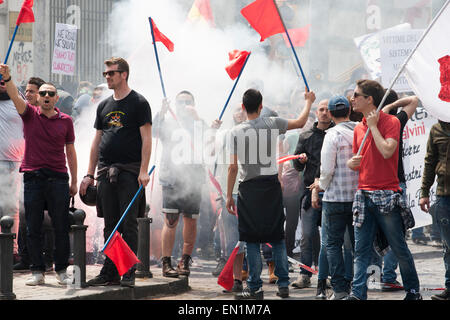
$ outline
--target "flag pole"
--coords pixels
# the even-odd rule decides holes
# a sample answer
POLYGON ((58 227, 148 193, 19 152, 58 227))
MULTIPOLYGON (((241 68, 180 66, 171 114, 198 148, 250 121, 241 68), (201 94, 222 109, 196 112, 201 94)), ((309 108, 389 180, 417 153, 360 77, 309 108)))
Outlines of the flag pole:
POLYGON ((152 37, 156 60, 159 73, 160 79, 161 84, 164 97, 165 98, 167 98, 164 84, 161 70, 159 58, 154 35, 154 31, 152 19, 150 16, 149 19, 152 37))
MULTIPOLYGON (((10 42, 9 46, 4 62, 4 64, 7 64, 8 59, 12 49, 12 46, 14 42, 19 26, 20 25, 16 25, 12 38, 10 42)), ((2 79, 2 75, 0 75, 0 80, 2 79)))
MULTIPOLYGON (((384 105, 386 99, 394 85, 410 60, 415 52, 416 52, 418 48, 437 20, 445 9, 450 3, 450 0, 447 0, 438 13, 424 32, 419 40, 416 44, 414 48, 406 59, 394 78, 391 81, 390 85, 386 91, 380 104, 377 109, 377 113, 381 110, 384 105)), ((357 156, 359 156, 361 152, 365 142, 371 130, 368 128, 359 148, 357 156)))
POLYGON ((310 89, 306 79, 306 77, 303 70, 299 59, 294 47, 288 31, 285 24, 283 19, 280 13, 276 0, 273 0, 273 2, 275 6, 283 26, 285 32, 289 42, 294 55, 298 66, 300 70, 302 76, 306 87, 308 92, 310 91, 310 89))
POLYGON ((224 107, 219 117, 219 120, 221 120, 227 107, 234 92, 242 74, 245 67, 251 54, 251 51, 246 58, 246 59, 235 82, 230 94, 229 95, 224 107))
MULTIPOLYGON (((129 210, 140 193, 143 189, 143 185, 141 183, 141 185, 131 201, 125 211, 117 224, 114 229, 111 233, 109 237, 101 251, 103 252, 109 243, 114 234, 117 230, 120 225, 123 221, 129 210)), ((149 177, 151 175, 155 168, 155 164, 151 169, 149 173, 149 177)))

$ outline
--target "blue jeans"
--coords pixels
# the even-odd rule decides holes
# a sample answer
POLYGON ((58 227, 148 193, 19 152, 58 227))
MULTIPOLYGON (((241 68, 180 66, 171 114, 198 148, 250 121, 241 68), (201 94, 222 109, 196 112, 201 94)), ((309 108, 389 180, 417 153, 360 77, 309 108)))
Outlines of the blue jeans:
MULTIPOLYGON (((261 279, 262 265, 262 261, 260 247, 260 243, 252 243, 246 242, 247 258, 249 272, 249 276, 247 283, 250 290, 255 291, 262 287, 263 283, 261 279)), ((270 243, 272 246, 272 255, 275 266, 274 274, 278 277, 277 283, 278 287, 289 287, 289 270, 285 244, 285 240, 284 240, 270 243)))
POLYGON ((353 242, 352 209, 352 202, 328 202, 324 201, 322 209, 324 217, 323 216, 322 225, 325 220, 328 230, 328 235, 326 245, 326 249, 328 260, 330 267, 331 282, 334 292, 343 292, 348 290, 348 284, 345 278, 347 272, 345 266, 343 252, 342 248, 344 244, 346 229, 350 230, 351 238, 353 242))
POLYGON ((445 273, 445 288, 450 289, 450 233, 450 196, 437 196, 437 199, 435 203, 435 207, 434 214, 437 226, 439 227, 440 234, 442 241, 443 245, 444 263, 446 272, 445 273))
POLYGON ((330 274, 329 263, 327 256, 327 248, 326 248, 329 235, 329 227, 328 223, 325 218, 324 213, 322 207, 321 232, 321 243, 318 262, 318 280, 326 280, 330 274))
MULTIPOLYGON (((321 213, 321 209, 315 209, 311 207, 306 210, 303 207, 303 202, 301 208, 301 227, 302 233, 300 241, 300 259, 302 263, 310 267, 311 267, 314 259, 314 254, 315 242, 317 242, 317 248, 320 248, 320 235, 318 227, 318 223, 320 218, 321 213)), ((312 273, 301 268, 300 274, 304 274, 311 277, 312 273)), ((304 198, 302 202, 306 201, 304 198)))
POLYGON ((352 281, 353 277, 353 271, 354 243, 354 236, 353 225, 349 225, 351 226, 347 226, 344 237, 344 243, 343 247, 344 251, 345 276, 345 278, 349 284, 352 281))
POLYGON ((352 288, 352 294, 358 298, 363 300, 367 299, 367 272, 372 256, 372 249, 377 227, 380 227, 399 262, 400 270, 404 287, 406 291, 414 290, 419 293, 420 286, 413 258, 409 249, 406 243, 403 227, 403 223, 399 208, 394 209, 393 211, 387 214, 381 214, 378 208, 367 195, 364 200, 366 208, 364 221, 361 227, 355 227, 355 273, 352 288))
POLYGON ((49 215, 54 229, 55 244, 55 251, 54 255, 56 272, 61 271, 67 268, 70 254, 69 227, 69 200, 70 202, 68 179, 52 178, 47 179, 44 177, 35 175, 31 173, 24 173, 24 203, 27 228, 27 246, 29 251, 31 264, 29 268, 33 271, 45 271, 45 265, 42 252, 43 252, 42 226, 44 218, 44 208, 47 205, 49 215))
POLYGON ((398 261, 395 255, 392 250, 389 250, 385 255, 383 258, 383 263, 382 282, 387 283, 395 283, 397 276, 396 271, 395 271, 398 266, 398 261))

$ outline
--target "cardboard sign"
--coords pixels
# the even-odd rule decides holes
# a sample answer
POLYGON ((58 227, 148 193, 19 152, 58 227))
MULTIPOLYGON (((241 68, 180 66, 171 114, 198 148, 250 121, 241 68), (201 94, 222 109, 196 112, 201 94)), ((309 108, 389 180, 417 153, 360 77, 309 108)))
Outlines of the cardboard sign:
POLYGON ((75 72, 76 59, 77 37, 77 27, 74 25, 61 24, 57 23, 55 29, 55 34, 54 51, 52 63, 52 73, 73 76, 75 72))

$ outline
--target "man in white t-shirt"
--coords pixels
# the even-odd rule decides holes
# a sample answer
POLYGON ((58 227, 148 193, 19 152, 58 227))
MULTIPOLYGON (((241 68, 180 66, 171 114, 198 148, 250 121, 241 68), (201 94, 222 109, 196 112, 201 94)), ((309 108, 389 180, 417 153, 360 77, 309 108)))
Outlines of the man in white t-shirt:
MULTIPOLYGON (((6 92, 5 83, 3 79, 0 82, 0 217, 7 216, 14 217, 15 220, 12 232, 17 234, 19 223, 19 204, 21 176, 19 172, 19 168, 23 157, 25 146, 23 135, 23 126, 22 121, 12 101, 6 92)), ((15 241, 14 252, 17 253, 17 244, 15 241)))

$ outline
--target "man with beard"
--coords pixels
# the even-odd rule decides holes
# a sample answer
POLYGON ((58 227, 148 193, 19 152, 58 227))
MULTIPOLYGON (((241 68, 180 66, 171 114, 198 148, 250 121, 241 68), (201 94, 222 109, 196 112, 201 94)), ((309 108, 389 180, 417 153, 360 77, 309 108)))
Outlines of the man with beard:
POLYGON ((19 94, 16 86, 11 80, 10 71, 8 65, 0 65, 0 72, 6 84, 6 89, 23 121, 25 144, 25 153, 20 169, 24 174, 24 202, 27 227, 27 245, 30 252, 32 277, 25 284, 32 286, 45 284, 45 265, 42 253, 42 226, 45 205, 47 205, 55 233, 55 267, 58 283, 63 285, 71 283, 66 271, 70 254, 69 229, 69 198, 77 193, 77 162, 74 144, 75 138, 72 119, 55 107, 58 97, 56 87, 50 83, 43 84, 39 89, 38 107, 28 104, 19 94), (66 161, 70 171, 70 185, 66 161))

